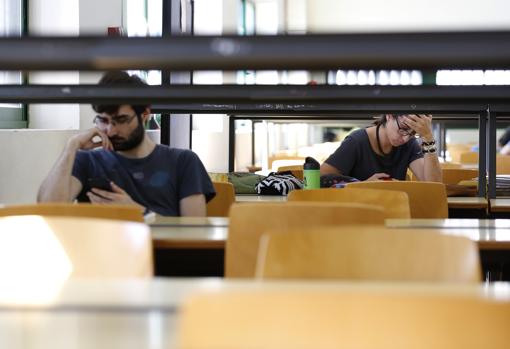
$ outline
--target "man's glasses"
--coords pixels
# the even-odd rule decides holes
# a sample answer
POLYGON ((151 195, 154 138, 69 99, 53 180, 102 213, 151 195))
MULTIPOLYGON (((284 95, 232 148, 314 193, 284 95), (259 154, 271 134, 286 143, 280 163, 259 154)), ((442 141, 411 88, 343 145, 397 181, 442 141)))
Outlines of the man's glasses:
POLYGON ((111 125, 115 127, 118 126, 123 126, 128 124, 137 116, 136 114, 131 116, 127 115, 120 115, 110 119, 98 115, 94 118, 94 122, 98 128, 105 128, 111 125))
POLYGON ((400 123, 398 121, 401 115, 397 115, 399 116, 394 116, 398 129, 398 133, 402 136, 406 136, 413 137, 416 135, 416 131, 413 130, 413 129, 406 127, 408 128, 401 127, 400 123))

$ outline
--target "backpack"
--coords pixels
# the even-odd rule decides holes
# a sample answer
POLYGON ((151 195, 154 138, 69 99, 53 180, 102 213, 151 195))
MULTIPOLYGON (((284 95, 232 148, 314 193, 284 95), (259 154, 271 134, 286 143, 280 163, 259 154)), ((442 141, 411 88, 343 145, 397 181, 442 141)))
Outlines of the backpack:
POLYGON ((289 171, 274 173, 276 172, 271 173, 256 185, 256 190, 259 195, 286 195, 292 190, 299 189, 303 189, 303 182, 297 178, 289 171))

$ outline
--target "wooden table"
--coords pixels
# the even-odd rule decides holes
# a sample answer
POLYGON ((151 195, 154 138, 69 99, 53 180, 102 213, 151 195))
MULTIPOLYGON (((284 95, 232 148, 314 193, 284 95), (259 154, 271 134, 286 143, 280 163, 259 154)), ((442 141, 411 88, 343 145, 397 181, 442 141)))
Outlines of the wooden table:
POLYGON ((391 294, 397 297, 412 294, 430 296, 492 300, 506 304, 510 302, 510 283, 497 283, 489 285, 457 285, 410 283, 361 283, 339 282, 277 282, 231 281, 213 278, 201 279, 77 280, 68 281, 51 297, 43 301, 33 302, 30 297, 13 300, 0 297, 0 347, 12 349, 41 348, 63 349, 76 348, 114 349, 121 348, 175 348, 177 323, 181 306, 191 294, 199 292, 250 290, 305 291, 331 292, 350 294, 356 293, 383 294, 391 294))
POLYGON ((510 198, 497 198, 495 199, 490 199, 490 210, 491 212, 502 213, 510 213, 510 198))
POLYGON ((448 197, 448 209, 485 209, 488 207, 488 201, 486 198, 476 197, 448 197))
POLYGON ((438 229, 441 233, 455 235, 465 236, 477 242, 480 250, 505 250, 510 251, 510 220, 502 219, 493 220, 487 219, 386 219, 386 227, 397 228, 430 229, 438 229))
POLYGON ((246 194, 248 195, 236 195, 236 202, 286 202, 287 200, 287 196, 271 195, 250 195, 246 194))

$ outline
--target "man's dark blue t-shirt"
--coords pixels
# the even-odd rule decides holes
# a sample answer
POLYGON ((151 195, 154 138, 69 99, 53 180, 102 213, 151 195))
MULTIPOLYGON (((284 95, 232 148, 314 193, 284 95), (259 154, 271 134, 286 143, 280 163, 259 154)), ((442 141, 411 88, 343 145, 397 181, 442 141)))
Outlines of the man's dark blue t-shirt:
POLYGON ((89 178, 105 178, 113 182, 128 193, 133 200, 151 211, 167 216, 180 216, 179 206, 180 200, 194 194, 204 194, 207 202, 216 195, 211 181, 202 163, 196 154, 189 150, 172 148, 162 145, 157 145, 151 154, 144 158, 136 159, 127 158, 113 151, 98 150, 77 152, 72 173, 81 183, 83 188, 78 197, 78 201, 89 201, 85 193, 91 189, 88 184, 89 178))
POLYGON ((340 146, 325 162, 330 165, 336 168, 344 175, 356 178, 363 181, 367 179, 376 173, 388 173, 392 179, 406 180, 406 173, 410 163, 419 158, 424 157, 420 146, 415 138, 411 138, 408 142, 398 147, 394 147, 389 155, 383 156, 376 154, 371 147, 367 132, 364 128, 353 132, 343 140, 340 146))

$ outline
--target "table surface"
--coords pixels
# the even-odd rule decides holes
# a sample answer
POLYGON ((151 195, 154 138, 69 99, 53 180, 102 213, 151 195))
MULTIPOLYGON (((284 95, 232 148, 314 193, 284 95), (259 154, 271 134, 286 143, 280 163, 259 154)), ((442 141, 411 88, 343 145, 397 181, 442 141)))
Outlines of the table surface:
MULTIPOLYGON (((467 285, 409 283, 359 283, 332 281, 328 282, 285 282, 233 281, 216 278, 196 279, 168 279, 123 280, 74 280, 68 281, 45 299, 32 300, 25 292, 20 292, 27 298, 9 299, 0 294, 0 347, 12 349, 41 348, 67 349, 72 348, 95 348, 99 349, 122 348, 175 348, 179 311, 181 306, 191 294, 199 292, 265 290, 298 292, 311 290, 315 292, 355 294, 408 296, 414 294, 420 297, 426 296, 435 297, 468 298, 496 301, 502 304, 510 303, 510 284, 506 283, 467 285)), ((40 292, 34 287, 34 292, 40 292)))

